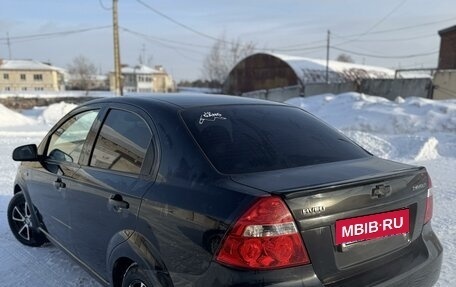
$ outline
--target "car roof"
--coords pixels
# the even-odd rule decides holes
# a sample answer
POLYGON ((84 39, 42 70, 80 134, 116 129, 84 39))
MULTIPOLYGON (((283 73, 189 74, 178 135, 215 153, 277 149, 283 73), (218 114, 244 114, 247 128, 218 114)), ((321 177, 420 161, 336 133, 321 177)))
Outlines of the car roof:
POLYGON ((246 104, 279 105, 284 105, 279 103, 264 100, 242 97, 226 95, 212 94, 186 93, 165 93, 167 94, 158 93, 156 94, 135 94, 133 95, 129 94, 124 96, 103 98, 92 101, 90 102, 110 103, 108 102, 127 103, 134 104, 140 106, 149 105, 155 103, 159 103, 167 105, 170 107, 185 109, 195 107, 223 105, 242 105, 246 104))

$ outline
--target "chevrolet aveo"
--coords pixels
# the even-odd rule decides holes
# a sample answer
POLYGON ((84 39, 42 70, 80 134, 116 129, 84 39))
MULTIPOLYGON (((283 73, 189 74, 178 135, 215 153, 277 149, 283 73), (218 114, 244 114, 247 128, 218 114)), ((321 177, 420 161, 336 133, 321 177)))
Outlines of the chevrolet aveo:
POLYGON ((12 159, 21 162, 14 185, 14 195, 8 209, 9 224, 14 235, 23 244, 38 247, 48 240, 65 251, 103 284, 109 286, 363 286, 431 286, 438 280, 442 258, 442 248, 431 227, 433 205, 431 181, 426 169, 377 158, 334 129, 299 108, 271 102, 228 96, 194 95, 159 95, 153 96, 108 98, 89 102, 73 110, 55 125, 38 146, 32 144, 15 148, 12 159))

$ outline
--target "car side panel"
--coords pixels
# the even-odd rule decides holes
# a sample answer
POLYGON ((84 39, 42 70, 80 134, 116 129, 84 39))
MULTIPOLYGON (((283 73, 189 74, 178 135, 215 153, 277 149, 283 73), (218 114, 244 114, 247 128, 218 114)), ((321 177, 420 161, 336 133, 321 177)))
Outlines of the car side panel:
POLYGON ((254 200, 259 196, 265 196, 265 193, 233 182, 229 177, 217 173, 210 165, 196 145, 177 115, 160 114, 158 110, 155 115, 160 120, 156 121, 160 142, 161 154, 159 170, 155 184, 145 194, 142 202, 136 231, 144 235, 161 255, 168 271, 175 285, 187 285, 197 278, 203 275, 211 263, 220 242, 233 220, 254 200))
POLYGON ((69 165, 44 162, 36 164, 35 168, 27 170, 28 176, 27 185, 31 201, 40 213, 42 222, 45 228, 59 243, 72 250, 71 233, 71 218, 68 209, 68 189, 73 183, 70 176, 78 169, 78 165, 69 165), (67 186, 63 188, 57 187, 53 184, 59 181, 63 182, 67 186), (59 170, 58 174, 50 171, 59 170))
MULTIPOLYGON (((120 233, 115 236, 110 249, 112 251, 107 258, 107 270, 110 272, 116 268, 117 261, 123 258, 128 258, 137 264, 143 269, 148 271, 150 280, 156 284, 153 286, 173 286, 173 284, 163 260, 161 257, 160 251, 155 248, 156 245, 142 234, 138 232, 131 233, 126 233, 120 233), (116 245, 117 241, 122 243, 116 245)), ((113 278, 115 277, 119 278, 124 274, 112 274, 112 278, 110 278, 111 285, 114 285, 113 278)))
POLYGON ((148 183, 140 183, 137 178, 126 176, 105 171, 86 167, 82 167, 74 176, 78 183, 74 185, 69 196, 71 203, 70 211, 72 216, 71 234, 72 240, 77 256, 108 281, 110 275, 106 273, 106 261, 107 248, 113 236, 117 233, 126 230, 134 230, 136 225, 136 220, 141 200, 142 188, 148 183), (116 195, 122 195, 122 200, 127 201, 130 207, 123 209, 117 209, 109 204, 110 197, 116 195))

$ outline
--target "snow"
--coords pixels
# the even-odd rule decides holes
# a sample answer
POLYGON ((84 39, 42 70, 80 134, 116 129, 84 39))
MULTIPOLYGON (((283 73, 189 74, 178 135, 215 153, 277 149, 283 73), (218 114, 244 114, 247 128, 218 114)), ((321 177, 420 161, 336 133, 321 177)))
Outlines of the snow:
POLYGON ((97 98, 112 97, 117 96, 113 92, 107 91, 65 91, 55 92, 49 91, 25 92, 19 91, 21 92, 5 92, 1 91, 0 94, 0 98, 8 98, 12 97, 25 98, 61 98, 72 97, 70 98, 77 97, 90 97, 97 98))
POLYGON ((0 62, 0 70, 41 70, 39 71, 46 70, 55 70, 60 72, 64 70, 63 69, 44 63, 34 60, 7 60, 5 59, 0 62))
MULTIPOLYGON (((329 81, 333 83, 351 81, 359 79, 389 79, 394 78, 395 74, 394 70, 381 67, 372 66, 349 63, 330 60, 328 63, 329 70, 328 77, 329 81)), ((308 58, 296 56, 272 53, 261 53, 277 58, 287 63, 294 71, 303 83, 326 82, 326 60, 308 58)))
POLYGON ((13 111, 9 109, 2 105, 0 105, 0 128, 9 127, 21 126, 26 125, 32 125, 36 123, 36 121, 19 113, 13 111))
POLYGON ((152 74, 163 73, 163 71, 149 67, 145 65, 138 65, 140 66, 131 67, 127 66, 122 68, 121 70, 122 74, 152 74))
MULTIPOLYGON (((456 212, 456 152, 456 100, 436 101, 418 98, 399 98, 394 101, 355 93, 348 93, 335 96, 330 94, 302 98, 291 99, 286 103, 302 107, 326 121, 374 154, 384 158, 425 166, 433 179, 435 208, 432 224, 444 247, 444 261, 439 281, 436 286, 443 287, 453 286, 456 279, 456 212)), ((12 193, 12 186, 16 171, 17 164, 10 159, 13 148, 20 145, 30 143, 38 143, 53 123, 75 106, 61 102, 47 107, 40 107, 18 113, 0 106, 0 184, 0 224, 0 257, 3 263, 0 268, 0 274, 3 286, 99 286, 92 277, 54 246, 48 245, 43 248, 32 248, 23 246, 15 240, 10 231, 6 219, 7 205, 12 193)))

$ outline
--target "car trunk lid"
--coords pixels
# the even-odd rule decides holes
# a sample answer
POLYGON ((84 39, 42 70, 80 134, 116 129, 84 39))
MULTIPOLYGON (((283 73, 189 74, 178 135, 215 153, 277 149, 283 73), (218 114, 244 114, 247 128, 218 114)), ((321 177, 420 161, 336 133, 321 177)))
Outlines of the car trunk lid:
POLYGON ((231 176, 234 181, 275 194, 281 195, 294 216, 316 273, 323 283, 330 284, 371 268, 373 271, 379 259, 394 255, 397 251, 405 248, 420 235, 423 224, 427 191, 427 175, 425 169, 371 157, 371 158, 327 164, 281 171, 276 174, 271 172, 236 176, 231 176), (352 218, 362 220, 371 215, 377 216, 397 210, 401 214, 407 213, 408 226, 407 231, 391 236, 340 244, 336 244, 336 222, 343 223, 352 218))

